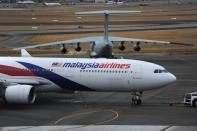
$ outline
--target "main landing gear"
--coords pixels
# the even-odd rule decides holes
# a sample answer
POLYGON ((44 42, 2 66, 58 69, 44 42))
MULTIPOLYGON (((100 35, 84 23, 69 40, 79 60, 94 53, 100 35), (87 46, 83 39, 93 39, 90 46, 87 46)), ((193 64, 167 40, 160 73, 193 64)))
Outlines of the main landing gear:
POLYGON ((135 92, 131 94, 131 104, 134 105, 141 105, 142 102, 141 98, 142 94, 142 92, 136 93, 138 92, 135 92))

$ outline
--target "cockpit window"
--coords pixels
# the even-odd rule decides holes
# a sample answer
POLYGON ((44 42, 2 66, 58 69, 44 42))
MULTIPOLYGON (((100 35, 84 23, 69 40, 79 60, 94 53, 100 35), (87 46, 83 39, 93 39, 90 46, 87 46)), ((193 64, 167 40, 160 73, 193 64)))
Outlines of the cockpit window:
POLYGON ((153 71, 155 72, 153 73, 158 73, 158 69, 157 69, 153 71))
POLYGON ((154 73, 167 73, 169 72, 165 69, 156 69, 155 68, 154 73))
POLYGON ((168 73, 168 72, 165 68, 163 71, 164 73, 168 73))

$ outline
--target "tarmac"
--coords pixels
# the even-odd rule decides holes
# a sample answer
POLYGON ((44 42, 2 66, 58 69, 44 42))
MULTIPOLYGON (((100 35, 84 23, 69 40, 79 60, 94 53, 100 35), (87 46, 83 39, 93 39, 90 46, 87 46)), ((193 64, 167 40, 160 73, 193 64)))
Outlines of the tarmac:
MULTIPOLYGON (((103 28, 98 28, 94 29, 95 28, 91 29, 87 29, 69 30, 70 29, 66 30, 65 29, 61 30, 39 30, 41 29, 35 30, 13 30, 9 31, 1 30, 0 32, 0 36, 13 36, 18 35, 22 36, 27 35, 44 35, 61 34, 71 34, 88 33, 98 33, 103 32, 103 28)), ((192 28, 196 28, 197 27, 197 23, 195 20, 191 22, 180 21, 178 22, 173 22, 167 21, 160 25, 137 27, 129 27, 113 28, 109 28, 109 32, 113 32, 130 31, 137 31, 162 30, 182 29, 192 28)), ((118 22, 118 24, 123 24, 120 22, 118 22)), ((41 23, 36 23, 39 24, 41 23)), ((75 24, 74 22, 73 24, 75 24)), ((86 24, 85 22, 84 24, 86 24)))
POLYGON ((0 105, 0 127, 7 127, 18 128, 29 128, 39 130, 45 129, 48 125, 47 129, 54 130, 54 129, 61 130, 59 129, 68 130, 74 128, 91 130, 93 126, 96 125, 101 125, 96 128, 103 129, 108 129, 109 125, 113 126, 109 129, 121 129, 122 127, 132 129, 137 129, 143 127, 148 130, 153 130, 152 126, 156 129, 161 130, 168 129, 168 130, 176 128, 181 129, 188 129, 196 130, 197 114, 196 108, 186 106, 182 104, 183 96, 185 93, 197 91, 197 54, 168 54, 164 55, 160 54, 142 54, 132 54, 124 56, 123 58, 143 60, 162 65, 170 72, 176 75, 177 79, 177 82, 166 87, 156 90, 144 92, 142 98, 143 102, 141 106, 130 105, 130 92, 126 93, 104 92, 75 92, 74 94, 58 93, 38 94, 36 101, 33 105, 0 105), (118 127, 123 124, 125 126, 118 127), (24 126, 32 126, 30 127, 22 127, 24 126), (180 127, 173 127, 175 126, 182 126, 180 127))

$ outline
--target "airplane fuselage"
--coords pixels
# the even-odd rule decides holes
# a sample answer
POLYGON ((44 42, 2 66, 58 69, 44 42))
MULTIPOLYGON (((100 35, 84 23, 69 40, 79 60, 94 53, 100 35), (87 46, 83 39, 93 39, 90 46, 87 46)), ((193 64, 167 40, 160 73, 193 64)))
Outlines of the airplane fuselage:
POLYGON ((91 49, 90 57, 101 58, 112 58, 113 54, 112 56, 112 51, 113 47, 112 46, 112 42, 107 40, 104 40, 102 37, 100 40, 95 42, 95 43, 90 46, 92 46, 91 49))
POLYGON ((44 91, 67 90, 90 91, 114 91, 127 92, 144 91, 159 88, 169 84, 175 81, 176 77, 172 74, 166 71, 162 66, 155 64, 147 62, 135 60, 117 59, 91 59, 69 58, 33 58, 29 57, 25 58, 19 57, 0 57, 0 79, 5 81, 7 83, 30 84, 34 86, 37 91, 44 91))

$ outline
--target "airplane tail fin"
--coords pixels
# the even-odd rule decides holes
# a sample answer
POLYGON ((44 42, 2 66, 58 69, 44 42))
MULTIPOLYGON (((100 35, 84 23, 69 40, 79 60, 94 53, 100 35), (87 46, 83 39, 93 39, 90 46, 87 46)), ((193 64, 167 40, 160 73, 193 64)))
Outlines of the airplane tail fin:
POLYGON ((130 13, 139 13, 142 11, 133 11, 119 10, 104 10, 102 11, 95 11, 81 12, 77 12, 74 14, 79 15, 89 15, 100 14, 104 14, 105 15, 104 28, 104 39, 105 41, 109 41, 108 36, 108 29, 109 21, 108 23, 109 19, 108 21, 109 14, 115 14, 130 13))
POLYGON ((21 57, 32 57, 25 49, 21 49, 21 57))

